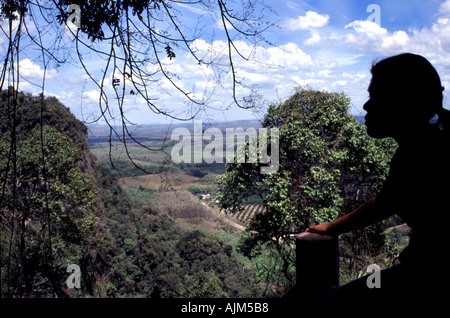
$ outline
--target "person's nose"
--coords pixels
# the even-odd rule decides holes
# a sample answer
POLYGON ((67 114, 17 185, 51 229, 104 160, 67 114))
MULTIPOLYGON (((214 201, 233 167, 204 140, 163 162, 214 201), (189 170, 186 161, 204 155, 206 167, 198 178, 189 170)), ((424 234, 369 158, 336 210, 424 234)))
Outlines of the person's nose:
POLYGON ((370 110, 373 103, 372 99, 371 98, 363 105, 363 109, 367 112, 370 110))

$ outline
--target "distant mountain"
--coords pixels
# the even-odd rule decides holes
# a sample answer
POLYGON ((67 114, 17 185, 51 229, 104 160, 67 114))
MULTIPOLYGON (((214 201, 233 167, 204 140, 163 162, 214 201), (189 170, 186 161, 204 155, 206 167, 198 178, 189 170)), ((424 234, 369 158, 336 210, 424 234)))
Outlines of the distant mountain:
MULTIPOLYGON (((136 140, 143 141, 147 141, 168 140, 172 131, 176 128, 186 128, 193 132, 193 122, 180 122, 182 123, 168 124, 147 124, 131 126, 128 127, 129 132, 136 140)), ((218 128, 225 132, 226 128, 241 128, 245 129, 251 127, 259 128, 262 124, 257 120, 234 120, 236 121, 218 122, 202 122, 202 126, 203 130, 212 127, 218 128)), ((106 125, 87 125, 88 130, 89 142, 91 144, 102 142, 108 142, 110 134, 110 127, 106 125)), ((364 116, 360 115, 356 115, 355 117, 358 122, 364 125, 365 121, 364 116)), ((117 134, 121 137, 122 131, 122 127, 115 127, 117 134)), ((113 141, 118 141, 119 139, 114 132, 111 139, 113 141)), ((131 136, 127 136, 128 141, 131 136)))
MULTIPOLYGON (((144 141, 157 141, 170 140, 171 134, 172 131, 177 128, 186 128, 192 132, 193 134, 194 124, 191 120, 191 122, 184 122, 172 124, 148 124, 129 126, 127 128, 132 137, 141 142, 144 141)), ((202 122, 202 130, 213 127, 218 128, 225 133, 226 128, 241 128, 246 129, 250 127, 258 128, 262 126, 258 120, 235 120, 237 121, 219 122, 202 122)), ((109 142, 111 128, 106 125, 87 125, 88 129, 88 140, 91 145, 95 143, 104 142, 109 142)), ((122 140, 122 127, 115 127, 116 133, 112 132, 111 139, 113 141, 118 141, 120 136, 122 140)), ((126 137, 129 142, 131 138, 128 134, 126 137)))

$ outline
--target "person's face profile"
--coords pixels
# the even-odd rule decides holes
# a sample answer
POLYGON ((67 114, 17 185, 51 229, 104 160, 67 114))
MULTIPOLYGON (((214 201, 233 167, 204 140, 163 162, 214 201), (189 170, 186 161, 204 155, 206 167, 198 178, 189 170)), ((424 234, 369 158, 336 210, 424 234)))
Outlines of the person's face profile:
POLYGON ((398 125, 396 111, 399 107, 398 102, 396 102, 396 98, 390 93, 391 89, 387 87, 383 87, 380 83, 379 79, 373 76, 368 88, 369 100, 364 104, 363 108, 367 113, 365 117, 365 124, 367 127, 367 131, 370 137, 379 138, 391 137, 394 132, 395 125, 398 125))

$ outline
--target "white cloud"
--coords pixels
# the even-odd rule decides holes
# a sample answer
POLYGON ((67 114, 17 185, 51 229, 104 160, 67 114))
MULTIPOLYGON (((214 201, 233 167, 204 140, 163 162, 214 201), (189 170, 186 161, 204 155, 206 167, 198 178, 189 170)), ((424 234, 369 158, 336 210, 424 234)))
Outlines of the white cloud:
MULTIPOLYGON (((21 76, 27 80, 33 81, 42 80, 44 73, 44 69, 43 69, 32 61, 27 58, 19 62, 20 64, 20 72, 21 76)), ((45 70, 46 74, 46 79, 50 79, 55 78, 58 74, 58 72, 54 69, 47 69, 49 70, 45 70)))
POLYGON ((313 32, 310 38, 304 41, 303 44, 309 47, 313 47, 318 45, 321 41, 322 39, 320 34, 315 32, 313 32))
POLYGON ((213 72, 212 68, 207 65, 191 64, 185 64, 184 67, 186 71, 183 74, 183 76, 192 77, 209 77, 213 76, 214 72, 213 72))
POLYGON ((365 84, 361 86, 361 85, 367 77, 367 74, 365 74, 354 72, 342 72, 344 73, 335 74, 331 77, 338 79, 332 83, 332 87, 337 90, 339 86, 340 87, 342 87, 338 89, 344 89, 347 92, 358 90, 363 91, 365 91, 365 84))
MULTIPOLYGON (((261 74, 284 72, 295 71, 306 69, 314 64, 312 57, 303 51, 296 43, 290 42, 283 45, 268 47, 254 46, 242 41, 235 41, 234 46, 239 51, 240 55, 238 54, 233 50, 232 55, 234 67, 249 73, 259 74, 258 79, 260 79, 261 74), (249 61, 242 59, 241 55, 251 60, 249 61)), ((223 63, 228 63, 228 47, 226 42, 222 41, 215 41, 212 43, 208 43, 203 40, 195 40, 192 46, 193 51, 206 62, 223 63)), ((210 68, 206 74, 211 77, 212 68, 210 68)), ((184 66, 187 69, 194 69, 194 66, 190 67, 184 66)), ((200 75, 202 74, 198 69, 197 74, 200 75)))
POLYGON ((177 64, 178 59, 170 59, 166 57, 166 58, 163 59, 159 61, 161 63, 148 63, 146 67, 146 71, 150 73, 156 73, 160 71, 161 69, 165 72, 169 74, 180 74, 183 72, 183 68, 178 62, 177 64))
MULTIPOLYGON (((42 82, 45 73, 46 80, 51 80, 59 77, 59 72, 55 69, 50 69, 52 68, 45 69, 28 58, 22 60, 14 63, 14 67, 17 71, 19 65, 20 71, 19 90, 30 93, 35 94, 42 93, 42 82)), ((7 75, 6 80, 8 84, 6 85, 12 85, 13 78, 7 75)), ((0 72, 3 68, 3 66, 0 66, 0 72)), ((47 94, 45 95, 50 95, 51 93, 44 92, 47 94)))
POLYGON ((396 31, 390 36, 383 38, 382 47, 387 49, 394 50, 400 50, 408 45, 408 43, 410 39, 406 32, 401 30, 397 31, 396 31))
POLYGON ((297 71, 301 69, 306 69, 314 64, 312 57, 304 52, 297 44, 291 42, 277 47, 272 47, 267 49, 265 53, 269 56, 267 60, 269 64, 276 65, 282 68, 286 71, 297 71))
POLYGON ((349 73, 350 72, 345 72, 341 74, 341 76, 343 79, 350 80, 356 82, 363 80, 368 76, 365 74, 357 73, 353 72, 349 73))
POLYGON ((332 86, 332 87, 337 88, 335 87, 340 86, 344 87, 348 85, 346 84, 349 83, 345 80, 337 80, 339 81, 335 81, 332 86))
POLYGON ((285 21, 284 26, 287 30, 291 31, 308 29, 315 28, 319 28, 323 27, 328 24, 330 16, 326 14, 325 15, 321 15, 313 11, 308 11, 305 16, 300 16, 296 18, 290 18, 285 21))
POLYGON ((243 79, 248 80, 253 83, 255 84, 267 82, 269 79, 267 76, 262 73, 258 73, 243 71, 238 71, 237 74, 237 76, 243 79))
POLYGON ((333 75, 332 76, 332 71, 328 69, 322 69, 324 70, 320 70, 317 74, 319 77, 328 78, 332 77, 333 75))
POLYGON ((351 28, 352 28, 359 34, 365 34, 367 37, 372 38, 376 36, 383 36, 387 34, 387 30, 376 23, 366 20, 357 20, 350 23, 345 26, 346 29, 351 28))
POLYGON ((450 0, 448 0, 446 1, 440 5, 439 12, 443 14, 450 14, 450 0))
POLYGON ((215 25, 218 29, 224 31, 226 26, 227 30, 233 30, 234 28, 232 24, 229 21, 225 20, 225 27, 222 20, 223 19, 217 19, 215 25))
POLYGON ((353 21, 345 27, 350 31, 344 35, 345 43, 350 45, 355 49, 362 52, 378 52, 385 56, 393 55, 405 52, 409 52, 422 55, 428 59, 438 70, 443 77, 446 73, 450 71, 450 0, 449 0, 440 5, 439 14, 436 20, 430 27, 416 28, 411 28, 407 30, 403 30, 389 31, 370 21, 353 21))
POLYGON ((83 92, 82 94, 82 98, 85 99, 86 99, 90 102, 92 102, 96 103, 99 101, 100 93, 98 90, 94 89, 92 90, 83 92))
POLYGON ((357 20, 345 26, 346 29, 352 28, 355 32, 347 33, 346 32, 344 40, 346 44, 350 44, 354 48, 360 51, 376 51, 380 52, 384 55, 391 55, 413 50, 417 43, 418 38, 407 34, 405 31, 401 30, 390 32, 386 29, 371 21, 365 21, 357 20))

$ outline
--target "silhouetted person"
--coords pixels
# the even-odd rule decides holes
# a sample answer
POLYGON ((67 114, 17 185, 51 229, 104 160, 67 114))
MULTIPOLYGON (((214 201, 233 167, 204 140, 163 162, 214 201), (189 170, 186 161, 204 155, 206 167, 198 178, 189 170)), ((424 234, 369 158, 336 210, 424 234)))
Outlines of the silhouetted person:
POLYGON ((450 124, 449 111, 443 109, 443 88, 438 74, 431 64, 423 57, 407 53, 385 59, 372 66, 372 79, 368 90, 370 97, 364 107, 367 112, 365 117, 368 135, 375 138, 393 137, 399 145, 391 162, 389 174, 379 194, 352 212, 330 223, 324 223, 311 227, 306 231, 337 236, 346 232, 365 227, 395 214, 401 217, 412 229, 409 244, 399 256, 400 264, 382 271, 380 275, 381 288, 370 289, 366 284, 366 277, 361 278, 339 288, 328 296, 337 297, 429 297, 450 295, 450 273, 448 273, 450 250, 450 234, 448 229, 450 222, 450 140, 449 136, 450 124))

